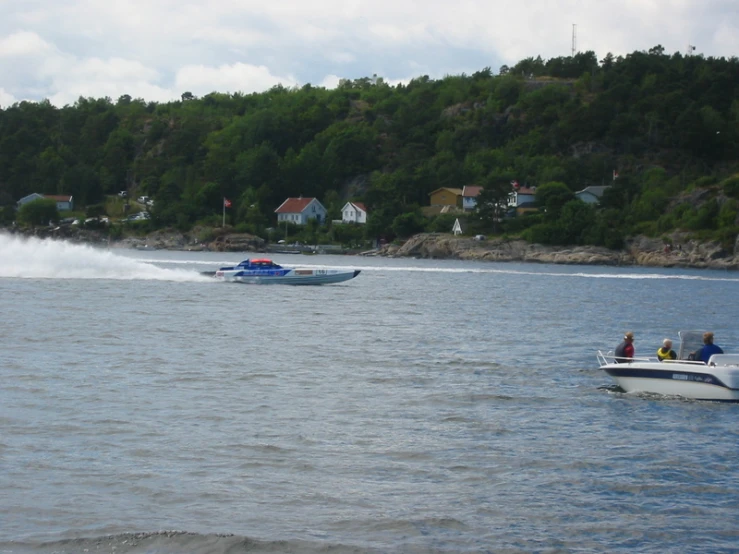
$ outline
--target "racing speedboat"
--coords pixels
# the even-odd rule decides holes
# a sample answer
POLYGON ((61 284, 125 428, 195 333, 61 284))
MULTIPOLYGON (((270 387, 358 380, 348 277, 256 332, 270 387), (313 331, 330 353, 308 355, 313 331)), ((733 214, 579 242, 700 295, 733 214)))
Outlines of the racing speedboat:
POLYGON ((681 343, 677 359, 660 361, 656 358, 627 358, 621 363, 617 363, 617 357, 611 352, 598 351, 597 358, 601 369, 614 379, 620 388, 627 392, 646 392, 664 395, 674 395, 692 399, 732 402, 739 402, 739 354, 713 354, 707 363, 690 359, 691 353, 698 349, 702 343, 703 332, 697 331, 681 331, 679 335, 681 343))
POLYGON ((235 266, 222 267, 214 273, 214 278, 225 281, 258 284, 319 285, 337 283, 349 280, 359 275, 360 270, 339 268, 321 269, 284 267, 268 259, 247 259, 235 266))

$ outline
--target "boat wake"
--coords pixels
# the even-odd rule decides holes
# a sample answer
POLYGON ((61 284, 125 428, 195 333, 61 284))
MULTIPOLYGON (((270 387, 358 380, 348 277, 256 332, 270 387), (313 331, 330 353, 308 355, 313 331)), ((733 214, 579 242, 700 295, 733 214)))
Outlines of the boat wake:
MULTIPOLYGON (((495 264, 499 267, 453 267, 400 265, 396 266, 386 265, 372 265, 352 264, 351 268, 359 270, 363 272, 388 273, 398 272, 403 273, 427 273, 515 275, 554 277, 569 279, 607 279, 640 280, 676 280, 726 282, 739 282, 739 277, 716 277, 716 275, 671 273, 643 273, 629 272, 625 269, 623 273, 602 270, 600 266, 593 266, 592 272, 571 272, 571 266, 566 266, 560 271, 548 271, 541 269, 541 265, 531 263, 533 270, 501 268, 510 262, 481 262, 485 264, 495 264)), ((219 261, 177 260, 168 260, 167 264, 200 265, 212 267, 238 263, 234 259, 224 260, 219 261)), ((335 268, 342 266, 313 263, 284 264, 302 268, 322 269, 335 268)), ((216 272, 212 270, 200 272, 213 276, 216 272)), ((137 258, 143 262, 157 261, 144 258, 137 258)))
POLYGON ((194 271, 179 269, 167 269, 121 256, 109 251, 59 240, 18 237, 0 234, 0 277, 10 278, 57 279, 103 279, 126 280, 152 280, 186 282, 211 282, 212 280, 194 271))

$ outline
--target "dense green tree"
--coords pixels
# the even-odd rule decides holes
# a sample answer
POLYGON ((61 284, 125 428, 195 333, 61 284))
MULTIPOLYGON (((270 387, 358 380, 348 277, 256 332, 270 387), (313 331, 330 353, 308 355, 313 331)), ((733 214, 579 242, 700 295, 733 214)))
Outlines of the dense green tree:
POLYGON ((415 211, 398 215, 394 219, 392 225, 392 229, 395 235, 401 238, 406 238, 423 231, 426 224, 426 220, 419 212, 415 211))
POLYGON ((427 204, 430 191, 442 186, 482 185, 491 196, 482 206, 503 206, 511 179, 545 192, 548 182, 566 186, 539 203, 544 214, 508 219, 482 211, 487 232, 528 232, 528 236, 614 246, 637 232, 666 233, 677 227, 731 243, 733 211, 725 197, 739 198, 734 181, 739 173, 739 59, 669 54, 659 45, 623 56, 606 55, 600 62, 592 51, 548 59, 531 56, 494 75, 488 67, 469 75, 448 75, 439 80, 420 75, 406 84, 390 85, 377 75, 344 80, 334 90, 308 85, 298 88, 279 86, 257 94, 214 92, 199 98, 186 91, 178 101, 157 104, 123 94, 117 100, 80 97, 73 105, 57 108, 49 102, 20 102, 0 111, 0 191, 11 198, 4 207, 31 193, 71 194, 80 210, 124 189, 132 198, 145 194, 155 199, 150 226, 172 225, 187 228, 199 221, 220 220, 223 195, 237 203, 228 214, 233 223, 263 233, 275 224, 274 209, 289 196, 314 196, 326 201, 333 220, 345 200, 363 201, 371 211, 365 230, 368 238, 390 237, 413 226, 413 217, 397 218, 427 204), (594 209, 569 204, 576 190, 602 184, 612 185, 594 209), (581 220, 591 221, 585 231, 574 229, 581 220), (614 182, 610 174, 615 168, 622 175, 614 182))
POLYGON ((22 205, 18 210, 16 220, 20 225, 33 226, 43 226, 52 223, 58 223, 59 217, 56 201, 49 199, 37 199, 22 205))
POLYGON ((537 206, 547 214, 547 218, 551 221, 558 220, 563 207, 569 202, 575 199, 574 193, 565 183, 557 182, 548 182, 536 188, 535 195, 537 206))
POLYGON ((495 233, 498 229, 499 225, 508 209, 508 202, 512 189, 509 179, 505 177, 501 178, 490 174, 482 183, 483 189, 477 197, 475 209, 478 218, 489 228, 495 233))

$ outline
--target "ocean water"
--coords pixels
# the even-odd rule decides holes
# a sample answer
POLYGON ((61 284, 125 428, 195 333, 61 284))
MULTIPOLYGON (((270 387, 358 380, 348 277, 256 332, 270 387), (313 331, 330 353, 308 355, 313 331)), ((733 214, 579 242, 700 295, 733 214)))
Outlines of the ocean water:
POLYGON ((653 355, 664 337, 676 338, 679 329, 711 329, 726 352, 739 351, 738 273, 703 270, 567 266, 325 256, 276 255, 272 258, 285 265, 348 266, 363 270, 354 281, 320 287, 259 286, 216 282, 199 274, 247 258, 249 254, 114 250, 0 236, 0 553, 24 553, 455 552, 739 552, 739 406, 621 393, 597 367, 595 350, 614 348, 626 330, 635 331, 637 355, 653 355))

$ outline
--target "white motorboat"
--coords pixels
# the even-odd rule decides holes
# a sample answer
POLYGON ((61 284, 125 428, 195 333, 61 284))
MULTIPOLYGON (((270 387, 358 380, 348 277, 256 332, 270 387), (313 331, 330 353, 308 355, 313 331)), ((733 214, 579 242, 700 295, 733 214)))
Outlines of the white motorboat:
POLYGON ((680 339, 680 346, 677 359, 660 361, 656 358, 629 358, 627 362, 618 363, 615 355, 611 352, 598 351, 597 356, 600 368, 613 378, 620 388, 627 392, 646 392, 664 395, 674 395, 692 399, 732 402, 739 402, 739 354, 714 354, 707 363, 691 360, 690 355, 702 345, 703 332, 695 331, 681 331, 679 335, 680 339))
POLYGON ((345 268, 314 269, 310 268, 294 268, 284 267, 275 263, 271 259, 247 259, 235 266, 222 267, 213 274, 216 279, 233 282, 256 284, 318 285, 337 283, 349 280, 359 275, 360 270, 345 268))

